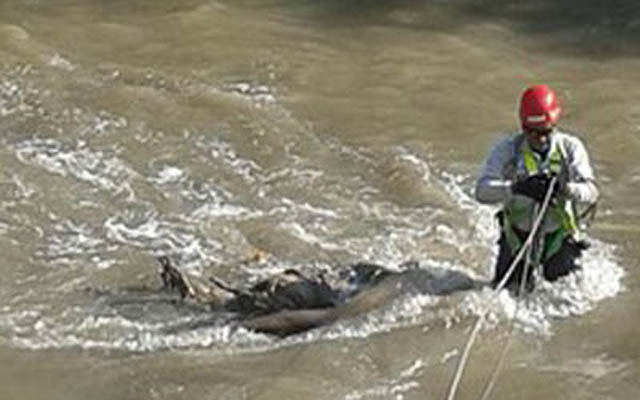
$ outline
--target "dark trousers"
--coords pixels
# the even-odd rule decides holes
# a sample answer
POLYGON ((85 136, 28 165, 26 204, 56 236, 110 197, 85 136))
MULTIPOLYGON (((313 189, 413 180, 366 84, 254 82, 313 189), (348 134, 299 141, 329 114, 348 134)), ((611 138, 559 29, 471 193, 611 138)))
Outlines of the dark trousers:
MULTIPOLYGON (((581 268, 576 262, 586 248, 588 248, 588 244, 583 241, 577 241, 572 237, 567 237, 558 251, 546 260, 542 260, 542 274, 545 279, 549 281, 554 281, 568 274, 581 268)), ((499 252, 495 268, 495 272, 492 284, 494 288, 500 283, 505 275, 508 271, 514 259, 513 253, 505 237, 503 232, 498 240, 499 252)), ((521 260, 507 281, 506 287, 518 294, 523 277, 524 271, 524 260, 521 260)), ((529 292, 534 289, 533 270, 533 265, 529 265, 526 280, 524 284, 525 291, 529 292)), ((524 244, 529 232, 516 232, 524 244)))

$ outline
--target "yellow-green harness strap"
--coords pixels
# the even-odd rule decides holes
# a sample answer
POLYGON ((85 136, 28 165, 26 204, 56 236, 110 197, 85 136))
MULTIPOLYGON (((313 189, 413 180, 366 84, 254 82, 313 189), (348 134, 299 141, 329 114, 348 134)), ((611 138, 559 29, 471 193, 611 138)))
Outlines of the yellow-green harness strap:
POLYGON ((524 162, 527 173, 531 176, 537 174, 539 169, 538 164, 533 153, 530 149, 529 149, 524 152, 524 162))
MULTIPOLYGON (((560 228, 555 231, 546 234, 544 239, 543 250, 539 256, 542 258, 536 261, 539 261, 547 259, 559 251, 565 238, 577 231, 577 222, 574 214, 566 209, 566 201, 561 200, 552 205, 549 210, 553 218, 560 223, 560 228)), ((515 207, 507 207, 504 211, 504 220, 502 224, 502 228, 507 242, 513 255, 522 247, 522 241, 514 229, 512 221, 525 217, 522 213, 526 210, 521 210, 515 207)), ((522 154, 527 175, 531 176, 539 173, 541 168, 535 155, 526 142, 521 141, 518 150, 522 154)), ((557 143, 550 151, 548 162, 548 171, 558 176, 562 176, 564 172, 564 156, 557 143)))

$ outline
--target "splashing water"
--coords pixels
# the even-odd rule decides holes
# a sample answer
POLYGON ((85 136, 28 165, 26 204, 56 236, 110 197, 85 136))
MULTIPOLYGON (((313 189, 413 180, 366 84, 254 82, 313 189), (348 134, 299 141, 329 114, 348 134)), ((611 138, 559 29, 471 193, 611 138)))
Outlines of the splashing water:
MULTIPOLYGON (((91 192, 68 190, 70 211, 41 199, 37 187, 18 171, 4 172, 13 197, 0 210, 12 217, 0 218, 0 238, 11 237, 16 229, 16 215, 24 211, 23 221, 34 221, 33 210, 19 211, 36 205, 41 222, 33 222, 39 233, 30 261, 41 266, 60 266, 38 285, 36 278, 22 280, 25 291, 0 309, 0 332, 4 341, 15 346, 37 349, 67 347, 122 349, 132 351, 149 351, 171 348, 207 348, 222 352, 253 351, 313 341, 363 337, 406 326, 439 324, 448 328, 488 307, 490 328, 513 317, 526 333, 552 335, 554 321, 589 312, 600 301, 621 292, 623 269, 616 263, 615 246, 592 238, 592 247, 583 255, 583 270, 552 284, 542 282, 528 298, 515 300, 505 292, 497 295, 487 289, 440 297, 410 294, 396 298, 377 311, 276 342, 267 336, 247 331, 204 310, 178 304, 152 290, 137 292, 116 289, 98 294, 81 290, 87 279, 73 275, 72 267, 81 264, 94 271, 114 270, 133 253, 174 255, 183 267, 194 268, 214 263, 213 273, 229 274, 249 282, 292 266, 308 272, 335 271, 340 265, 312 260, 302 263, 277 255, 271 264, 232 271, 214 266, 229 263, 253 246, 249 242, 274 240, 274 231, 285 238, 286 248, 307 246, 310 254, 324 253, 341 261, 366 260, 393 267, 409 259, 419 259, 423 265, 460 271, 474 278, 490 275, 498 232, 493 216, 495 209, 477 204, 470 195, 470 177, 449 171, 435 172, 427 156, 396 146, 381 156, 331 140, 324 142, 310 132, 307 139, 319 148, 328 148, 328 167, 305 155, 299 143, 274 141, 268 144, 280 156, 271 166, 260 164, 224 135, 197 133, 184 134, 183 149, 173 149, 171 142, 160 157, 150 160, 145 169, 128 160, 126 151, 116 146, 99 150, 94 140, 135 128, 126 118, 111 113, 87 113, 80 108, 67 119, 81 126, 76 140, 38 137, 15 141, 9 148, 18 161, 45 180, 51 175, 74 187, 81 184, 91 192), (406 191, 423 184, 427 189, 424 204, 393 197, 387 180, 406 191), (199 175, 196 171, 202 160, 218 172, 231 174, 229 181, 199 175), (63 290, 40 286, 68 278, 63 290), (92 216, 85 220, 75 214, 82 212, 92 216), (268 234, 260 237, 260 227, 266 226, 268 234), (346 164, 351 174, 343 174, 346 164)), ((227 85, 223 90, 254 104, 277 109, 276 89, 240 83, 227 85)), ((5 115, 17 113, 26 96, 38 93, 36 89, 21 90, 21 80, 0 82, 0 111, 5 115)), ((402 381, 372 390, 371 395, 401 395, 412 383, 402 381)))

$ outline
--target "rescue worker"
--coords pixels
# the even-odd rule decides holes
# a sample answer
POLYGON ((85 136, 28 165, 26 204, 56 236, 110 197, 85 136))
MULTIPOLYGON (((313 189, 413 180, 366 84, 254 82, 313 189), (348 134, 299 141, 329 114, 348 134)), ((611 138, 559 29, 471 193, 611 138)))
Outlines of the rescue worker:
MULTIPOLYGON (((589 156, 581 140, 572 134, 557 126, 561 113, 556 93, 546 85, 536 85, 528 88, 522 93, 519 108, 521 131, 499 140, 491 150, 476 185, 475 196, 478 201, 485 204, 502 204, 502 209, 498 214, 501 230, 499 241, 499 251, 492 283, 494 288, 501 282, 532 229, 536 214, 540 209, 546 194, 551 189, 551 200, 533 245, 526 279, 524 283, 526 291, 534 290, 533 270, 537 268, 545 279, 553 281, 580 268, 576 261, 588 244, 579 239, 579 224, 578 205, 590 211, 594 209, 599 194, 589 156)), ((525 262, 523 258, 507 281, 507 287, 517 294, 523 278, 525 262)))

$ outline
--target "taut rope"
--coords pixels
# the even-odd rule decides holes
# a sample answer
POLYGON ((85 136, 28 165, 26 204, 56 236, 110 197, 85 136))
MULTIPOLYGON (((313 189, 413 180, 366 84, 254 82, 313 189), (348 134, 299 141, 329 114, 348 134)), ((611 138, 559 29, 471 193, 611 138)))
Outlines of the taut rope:
MULTIPOLYGON (((558 178, 554 176, 551 180, 546 194, 542 204, 536 216, 530 233, 514 259, 506 273, 494 290, 494 298, 503 288, 526 252, 527 257, 520 285, 520 293, 524 288, 524 284, 527 278, 531 250, 534 240, 537 236, 539 228, 545 216, 558 178)), ((481 312, 470 335, 458 364, 448 393, 447 400, 454 400, 469 354, 471 349, 488 311, 488 307, 481 312)), ((487 398, 499 373, 501 367, 510 342, 510 338, 513 331, 513 322, 509 334, 509 340, 503 350, 490 380, 485 388, 482 398, 483 400, 487 398)), ((518 310, 518 306, 514 314, 514 320, 518 310)))

